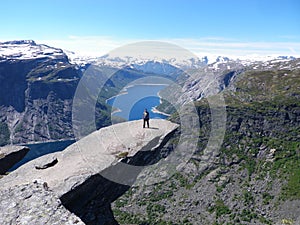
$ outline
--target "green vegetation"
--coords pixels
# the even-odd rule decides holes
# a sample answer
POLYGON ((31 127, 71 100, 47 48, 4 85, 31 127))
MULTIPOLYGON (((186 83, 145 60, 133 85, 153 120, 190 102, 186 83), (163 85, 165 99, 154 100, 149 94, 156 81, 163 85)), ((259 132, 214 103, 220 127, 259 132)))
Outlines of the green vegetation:
POLYGON ((247 209, 243 209, 240 215, 239 215, 241 220, 243 221, 250 222, 251 222, 252 219, 257 219, 258 217, 258 215, 257 214, 252 212, 251 210, 247 209))
POLYGON ((128 156, 129 152, 125 151, 127 152, 122 152, 117 155, 115 156, 120 159, 121 158, 126 158, 128 156))
POLYGON ((263 204, 267 205, 268 204, 269 204, 272 199, 275 199, 273 198, 275 197, 270 194, 266 192, 262 194, 263 202, 263 204))
POLYGON ((259 217, 259 222, 264 223, 262 224, 272 225, 273 223, 273 222, 269 220, 262 216, 259 217))
POLYGON ((128 204, 128 200, 127 199, 123 200, 125 199, 119 199, 115 201, 115 206, 119 208, 122 207, 126 206, 128 204))
MULTIPOLYGON (((276 105, 279 103, 286 103, 290 101, 289 99, 292 99, 300 95, 300 90, 298 89, 300 82, 300 70, 299 69, 295 70, 277 70, 255 71, 248 71, 241 75, 235 84, 237 92, 226 92, 232 97, 234 97, 238 101, 242 103, 260 102, 261 103, 271 101, 276 105)), ((227 96, 226 100, 232 102, 233 99, 227 96)), ((296 101, 293 102, 297 104, 296 101)))
POLYGON ((164 211, 164 207, 156 204, 157 205, 150 205, 147 209, 147 216, 139 214, 131 214, 121 210, 117 209, 113 211, 116 219, 120 224, 138 224, 140 225, 145 224, 150 225, 154 224, 161 225, 192 225, 187 217, 183 218, 181 222, 177 222, 177 223, 169 221, 162 219, 163 214, 160 210, 164 211))
POLYGON ((138 215, 133 215, 123 211, 117 209, 116 208, 113 212, 116 219, 122 224, 140 224, 144 221, 139 218, 142 216, 138 215))
POLYGON ((210 207, 208 210, 210 213, 215 212, 216 214, 216 218, 218 218, 222 216, 223 215, 232 213, 230 212, 232 211, 228 208, 229 207, 225 205, 223 200, 219 199, 217 201, 216 199, 214 206, 210 207))
MULTIPOLYGON (((294 111, 300 108, 299 102, 288 102, 263 102, 241 103, 233 108, 230 103, 229 112, 229 120, 231 114, 234 116, 230 124, 232 131, 227 130, 221 151, 229 160, 233 160, 235 156, 241 161, 241 165, 248 170, 249 180, 254 173, 255 177, 263 179, 268 170, 273 178, 278 178, 282 180, 283 185, 281 199, 300 199, 300 174, 298 166, 300 161, 299 149, 300 145, 299 138, 296 136, 299 134, 300 126, 295 124, 292 128, 288 123, 283 122, 288 112, 294 111), (243 130, 237 132, 235 126, 239 127, 243 121, 246 124, 252 124, 251 129, 243 130), (256 157, 261 148, 265 153, 265 157, 256 157), (263 124, 269 124, 271 130, 264 130, 263 124), (245 115, 238 122, 234 123, 234 120, 238 121, 241 114, 245 115), (268 154, 269 161, 265 162, 268 154), (265 135, 272 131, 272 135, 265 135), (259 120, 262 121, 260 126, 259 120)), ((271 200, 265 196, 264 204, 266 204, 271 200)))
POLYGON ((153 203, 158 202, 164 199, 170 199, 173 195, 173 191, 171 186, 171 189, 165 188, 163 188, 163 184, 161 183, 155 186, 150 196, 145 199, 145 203, 149 203, 147 202, 153 203))
POLYGON ((75 78, 74 77, 74 76, 78 77, 79 75, 75 68, 75 66, 66 64, 58 63, 54 65, 49 66, 48 64, 40 63, 40 64, 30 71, 27 75, 27 80, 31 82, 42 81, 40 82, 47 83, 51 83, 60 82, 62 81, 67 82, 75 78))
POLYGON ((6 145, 10 143, 10 132, 7 124, 3 122, 0 122, 0 146, 2 146, 6 145))
POLYGON ((283 225, 293 225, 294 223, 294 221, 290 219, 282 219, 281 222, 283 225))
POLYGON ((151 224, 168 225, 172 225, 175 223, 161 219, 165 211, 165 207, 159 204, 154 204, 150 203, 149 205, 148 203, 146 210, 147 216, 141 215, 142 214, 134 215, 121 210, 117 209, 114 210, 114 215, 117 220, 120 224, 151 224))
POLYGON ((190 189, 193 185, 193 183, 190 183, 186 177, 182 174, 178 172, 176 172, 173 176, 174 179, 176 179, 174 180, 178 182, 180 187, 185 187, 186 189, 190 189))
POLYGON ((17 133, 22 132, 26 129, 23 127, 23 122, 19 122, 15 128, 14 132, 17 133))
POLYGON ((244 191, 243 193, 244 201, 245 205, 249 205, 254 203, 254 198, 251 192, 247 191, 244 191))
POLYGON ((281 196, 280 196, 282 200, 289 199, 300 199, 300 167, 299 169, 300 161, 300 142, 296 141, 286 141, 283 139, 269 139, 268 143, 273 148, 277 147, 274 158, 274 162, 271 164, 271 168, 270 170, 273 177, 278 177, 282 180, 284 184, 282 188, 281 196))
POLYGON ((299 161, 298 164, 291 166, 291 170, 287 179, 287 184, 283 186, 282 191, 282 198, 285 199, 300 199, 300 172, 299 161))

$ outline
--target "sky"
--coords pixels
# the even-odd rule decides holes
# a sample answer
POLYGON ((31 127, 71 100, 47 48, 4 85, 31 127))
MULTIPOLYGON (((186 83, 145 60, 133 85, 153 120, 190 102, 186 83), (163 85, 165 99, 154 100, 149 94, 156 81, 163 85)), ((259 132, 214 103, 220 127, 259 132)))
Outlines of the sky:
POLYGON ((98 56, 108 53, 117 47, 136 42, 148 40, 161 41, 173 43, 189 50, 198 55, 207 55, 211 54, 224 55, 289 55, 300 56, 300 0, 294 0, 200 0, 83 0, 30 0, 8 1, 1 2, 0 25, 0 41, 28 39, 41 43, 73 51, 79 54, 98 56))

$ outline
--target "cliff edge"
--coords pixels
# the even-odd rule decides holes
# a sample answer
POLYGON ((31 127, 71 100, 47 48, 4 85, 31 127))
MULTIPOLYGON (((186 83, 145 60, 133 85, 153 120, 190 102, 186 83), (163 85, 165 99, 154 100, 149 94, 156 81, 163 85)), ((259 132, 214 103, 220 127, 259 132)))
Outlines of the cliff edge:
MULTIPOLYGON (((136 177, 141 170, 141 167, 130 165, 130 160, 135 158, 138 152, 148 152, 155 151, 163 146, 172 133, 178 128, 178 125, 165 120, 151 120, 150 128, 142 129, 142 121, 134 121, 112 125, 96 131, 66 148, 64 151, 46 155, 30 162, 22 166, 0 180, 0 195, 7 192, 8 189, 12 190, 23 185, 35 182, 42 183, 45 189, 51 190, 68 210, 80 217, 82 221, 88 224, 117 224, 114 220, 110 207, 110 203, 124 193, 134 181, 136 177)), ((10 222, 12 222, 16 219, 15 214, 11 214, 10 222)), ((27 197, 26 201, 36 201, 39 199, 27 197)), ((4 218, 1 214, 6 212, 4 207, 0 214, 0 218, 4 218)), ((17 215, 18 219, 23 215, 17 215)), ((7 222, 7 215, 4 215, 7 222)))

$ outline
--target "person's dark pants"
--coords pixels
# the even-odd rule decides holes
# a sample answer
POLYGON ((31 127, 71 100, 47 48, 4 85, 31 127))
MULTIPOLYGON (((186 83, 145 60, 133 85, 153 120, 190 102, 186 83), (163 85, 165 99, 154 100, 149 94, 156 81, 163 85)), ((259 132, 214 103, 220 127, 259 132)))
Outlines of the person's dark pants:
POLYGON ((149 119, 144 119, 143 126, 144 129, 146 124, 147 122, 147 126, 149 129, 149 119))

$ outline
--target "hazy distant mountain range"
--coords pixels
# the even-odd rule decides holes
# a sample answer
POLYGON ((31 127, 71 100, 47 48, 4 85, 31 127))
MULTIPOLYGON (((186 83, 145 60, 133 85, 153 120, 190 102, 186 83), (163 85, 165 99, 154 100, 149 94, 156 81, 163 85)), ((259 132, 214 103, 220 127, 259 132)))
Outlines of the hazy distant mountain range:
POLYGON ((126 66, 132 66, 133 68, 140 69, 142 68, 146 70, 150 67, 150 63, 157 67, 158 64, 171 65, 182 69, 202 67, 206 65, 212 65, 234 61, 244 65, 248 65, 252 63, 269 61, 273 62, 284 61, 288 61, 296 58, 293 56, 252 56, 254 55, 245 56, 241 59, 232 59, 226 56, 208 56, 196 57, 184 60, 179 60, 175 58, 166 59, 150 58, 139 58, 127 56, 118 57, 107 55, 96 57, 82 56, 78 55, 74 52, 53 47, 43 44, 38 44, 31 40, 20 40, 16 41, 0 42, 0 61, 11 59, 19 60, 30 59, 47 58, 60 59, 68 57, 70 62, 74 64, 81 65, 92 64, 110 66, 120 68, 126 66))
MULTIPOLYGON (((183 93, 175 99, 181 104, 188 100, 198 100, 208 95, 218 93, 226 88, 237 75, 245 71, 252 70, 294 69, 300 67, 299 61, 291 56, 266 57, 258 59, 252 58, 241 60, 234 60, 224 56, 195 58, 180 60, 175 58, 167 59, 143 59, 131 57, 112 57, 108 55, 100 57, 79 57, 74 53, 42 44, 38 44, 31 40, 0 42, 0 141, 1 146, 12 142, 17 143, 32 141, 41 141, 73 138, 72 121, 72 100, 78 84, 87 67, 92 64, 98 65, 98 70, 95 74, 95 81, 105 74, 112 70, 119 72, 106 83, 107 88, 100 95, 96 119, 98 128, 109 124, 110 112, 110 107, 105 104, 105 99, 117 94, 120 89, 133 80, 151 75, 158 76, 173 80, 182 86, 183 93), (180 74, 189 74, 181 78, 180 74)), ((164 95, 169 95, 167 90, 164 95)))

